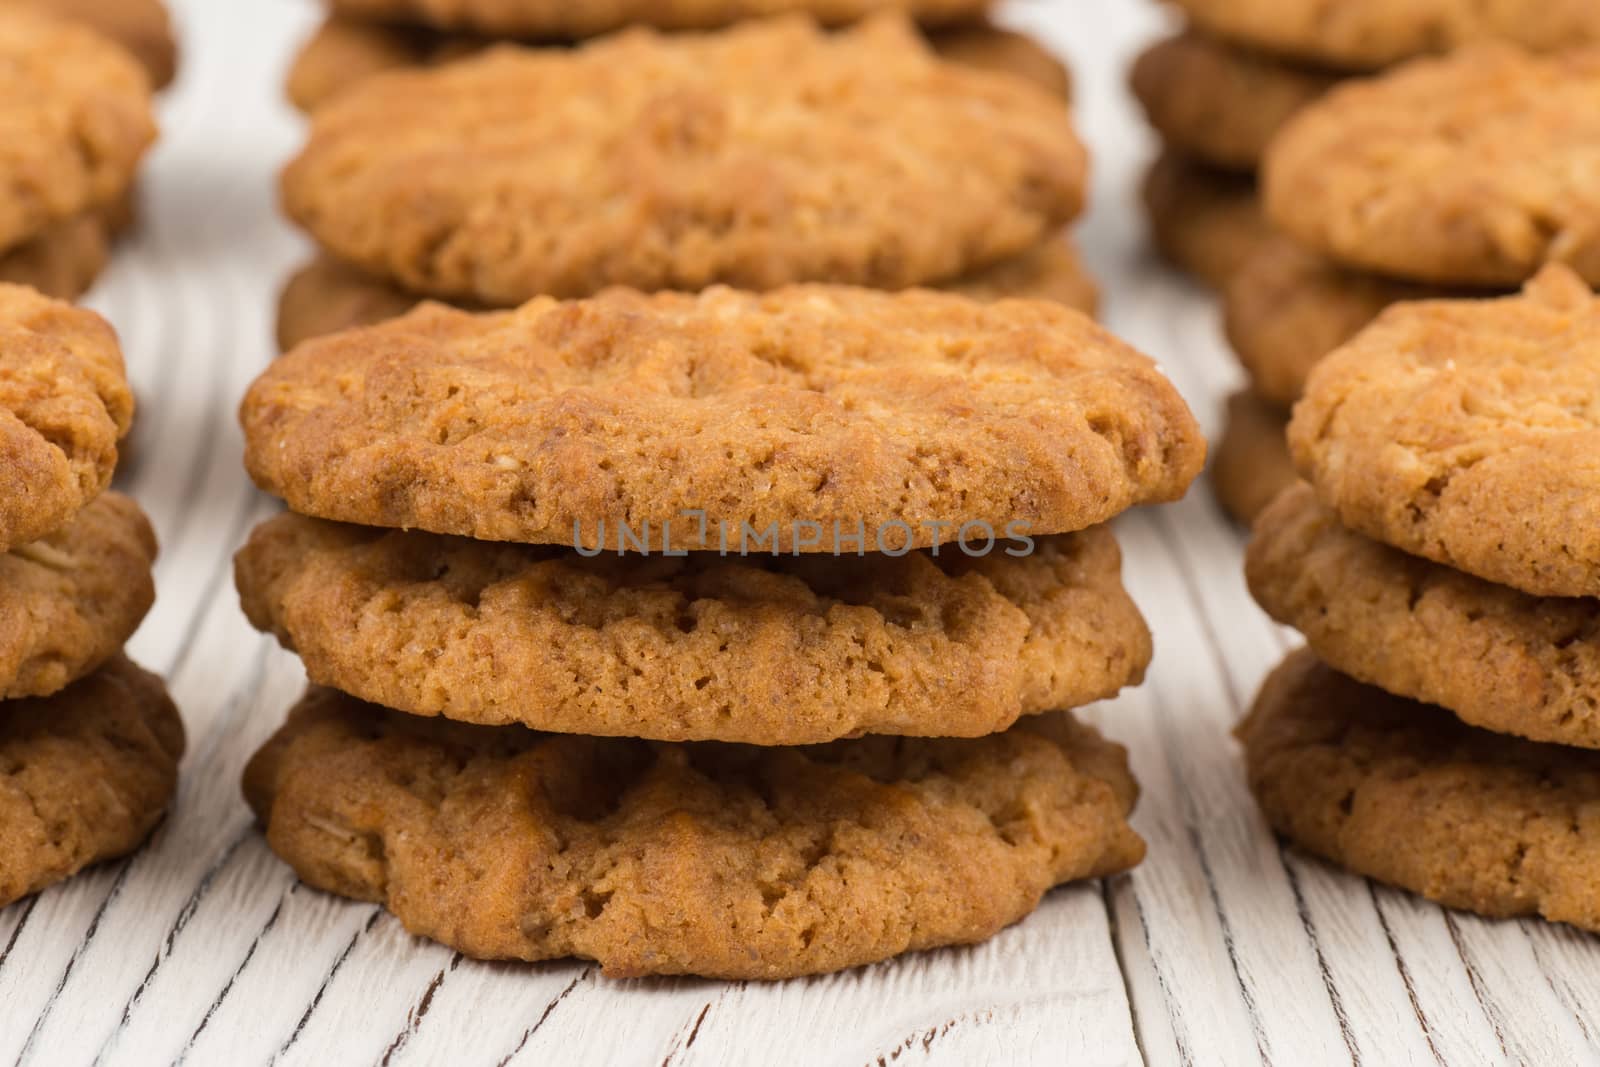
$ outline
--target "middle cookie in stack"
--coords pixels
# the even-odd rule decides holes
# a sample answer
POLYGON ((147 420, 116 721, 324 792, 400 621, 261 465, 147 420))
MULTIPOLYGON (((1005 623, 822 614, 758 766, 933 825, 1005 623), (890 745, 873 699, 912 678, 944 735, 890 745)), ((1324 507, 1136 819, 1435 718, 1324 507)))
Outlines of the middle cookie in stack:
MULTIPOLYGON (((1592 284, 1600 281, 1600 206, 1591 181, 1600 135, 1600 48, 1543 57, 1500 46, 1486 46, 1409 64, 1380 77, 1342 86, 1300 113, 1272 142, 1264 170, 1265 209, 1283 235, 1257 250, 1228 285, 1223 309, 1227 334, 1250 378, 1254 406, 1285 421, 1314 366, 1394 302, 1446 296, 1487 298, 1516 289, 1546 261, 1567 261, 1592 284)), ((1241 477, 1217 485, 1223 501, 1236 513, 1271 495, 1283 464, 1281 446, 1238 465, 1241 477)), ((1219 452, 1245 453, 1250 424, 1233 420, 1219 452)))
POLYGON ((800 19, 765 20, 707 34, 625 33, 567 51, 506 47, 437 69, 389 75, 355 88, 317 111, 308 147, 283 175, 284 207, 321 243, 326 258, 291 281, 280 302, 279 339, 285 350, 307 338, 396 315, 428 296, 471 308, 515 306, 537 296, 584 297, 613 285, 694 291, 719 282, 757 291, 806 280, 893 289, 938 285, 985 299, 1003 295, 1049 298, 1089 311, 1095 293, 1062 229, 1083 207, 1086 160, 1063 101, 1021 80, 938 60, 904 19, 881 18, 832 34, 800 19))
POLYGON ((1267 685, 1242 732, 1256 792, 1274 825, 1294 841, 1359 871, 1449 903, 1493 915, 1538 914, 1600 930, 1600 843, 1588 825, 1600 794, 1600 534, 1600 301, 1570 270, 1552 266, 1519 296, 1493 300, 1421 302, 1397 306, 1316 368, 1290 429, 1296 466, 1312 483, 1291 488, 1261 514, 1247 560, 1251 590, 1273 617, 1302 631, 1312 651, 1293 657, 1267 685))
POLYGON ((276 362, 251 389, 242 408, 252 477, 296 512, 263 525, 238 557, 237 578, 248 615, 302 655, 315 687, 252 765, 245 787, 274 847, 312 885, 385 904, 413 930, 480 957, 595 957, 613 974, 680 973, 767 978, 837 969, 929 946, 979 940, 1026 915, 1052 884, 1124 870, 1143 854, 1125 819, 1135 792, 1120 751, 1063 711, 1140 681, 1151 651, 1145 626, 1120 585, 1118 548, 1101 524, 1128 506, 1180 496, 1203 460, 1197 429, 1181 399, 1154 366, 1076 313, 1045 302, 978 303, 960 296, 801 285, 758 296, 715 287, 699 295, 624 292, 479 316, 430 305, 396 321, 310 342, 276 362))

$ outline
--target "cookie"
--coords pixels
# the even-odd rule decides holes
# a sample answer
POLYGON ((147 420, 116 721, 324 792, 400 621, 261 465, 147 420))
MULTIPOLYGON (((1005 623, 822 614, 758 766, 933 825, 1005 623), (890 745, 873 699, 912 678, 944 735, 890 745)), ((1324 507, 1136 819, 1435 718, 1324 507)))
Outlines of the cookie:
POLYGON ((117 457, 117 442, 130 427, 133 405, 115 332, 98 314, 47 298, 26 287, 0 284, 0 551, 34 540, 61 527, 109 483, 117 457))
POLYGON ((1252 390, 1267 401, 1287 410, 1302 396, 1310 371, 1323 357, 1355 336, 1386 308, 1402 300, 1420 300, 1464 293, 1386 279, 1380 276, 1344 269, 1280 236, 1273 236, 1256 247, 1224 287, 1223 325, 1230 344, 1250 376, 1252 390))
POLYGON ((1346 526, 1406 551, 1537 596, 1600 596, 1600 300, 1572 273, 1559 266, 1547 268, 1518 296, 1487 300, 1426 301, 1395 305, 1359 336, 1317 365, 1291 423, 1289 438, 1296 465, 1346 526))
POLYGON ((1441 59, 1418 61, 1392 73, 1339 87, 1297 115, 1275 140, 1263 165, 1263 196, 1267 215, 1287 235, 1346 266, 1434 284, 1515 287, 1548 262, 1565 262, 1592 283, 1600 282, 1600 199, 1591 176, 1600 165, 1600 47, 1544 58, 1501 47, 1484 47, 1441 59))
POLYGON ((51 697, 12 700, 0 705, 0 907, 66 878, 90 864, 127 854, 139 846, 162 816, 175 790, 178 764, 184 748, 183 725, 160 680, 118 654, 98 670, 51 697))
POLYGON ((1194 23, 1216 36, 1316 65, 1356 70, 1375 70, 1414 56, 1452 50, 1473 42, 1499 39, 1530 49, 1552 51, 1600 40, 1600 12, 1587 0, 1404 0, 1184 0, 1176 2, 1194 23))
POLYGON ((253 384, 242 405, 247 467, 258 484, 304 514, 341 521, 529 543, 611 545, 623 536, 644 537, 653 549, 739 549, 748 530, 758 551, 821 551, 923 547, 951 539, 962 522, 1041 535, 1088 528, 1136 504, 1180 497, 1203 463, 1204 444, 1185 403, 1154 364, 1076 312, 1042 301, 979 302, 924 290, 892 294, 846 287, 796 286, 761 295, 716 288, 697 295, 612 290, 587 301, 534 300, 517 311, 474 315, 432 304, 382 325, 317 339, 276 360, 253 384))
POLYGON ((573 956, 596 959, 613 978, 669 973, 766 980, 837 970, 916 950, 981 940, 1026 916, 1053 884, 1124 871, 1141 860, 1145 846, 1125 821, 1137 793, 1122 750, 1064 712, 1026 720, 1004 733, 973 739, 908 739, 876 736, 807 748, 652 742, 537 733, 520 727, 479 727, 403 715, 314 687, 247 768, 243 786, 273 849, 313 887, 385 905, 410 930, 476 958, 535 960, 573 956))
POLYGON ((1005 28, 986 21, 980 21, 933 31, 928 34, 928 43, 941 58, 974 68, 1012 75, 1026 80, 1058 97, 1071 100, 1073 89, 1071 73, 1064 62, 1039 41, 1025 33, 1005 28))
POLYGON ((1297 67, 1259 53, 1245 51, 1191 29, 1156 42, 1139 55, 1131 70, 1130 85, 1148 120, 1166 144, 1200 162, 1228 170, 1254 172, 1274 134, 1301 108, 1318 98, 1339 79, 1325 72, 1297 67))
POLYGON ((947 291, 963 295, 975 300, 1026 299, 1051 301, 1093 316, 1098 309, 1099 293, 1097 285, 1080 258, 1077 249, 1069 238, 1057 236, 1020 255, 938 286, 947 291))
POLYGON ((7 149, 0 157, 0 248, 10 248, 39 235, 53 224, 109 204, 128 186, 140 157, 155 135, 148 82, 142 70, 121 48, 83 26, 35 11, 30 5, 0 6, 0 141, 7 149))
POLYGON ((826 25, 843 25, 881 12, 901 12, 931 26, 981 19, 994 0, 617 0, 606 4, 572 3, 567 0, 330 0, 333 14, 357 20, 416 24, 451 30, 469 30, 492 36, 555 40, 576 40, 632 26, 650 26, 667 30, 711 29, 754 18, 789 12, 826 25))
POLYGON ((144 69, 153 88, 162 88, 170 84, 176 74, 177 50, 167 10, 160 0, 0 0, 0 8, 27 5, 63 18, 79 21, 117 43, 133 55, 144 69))
MULTIPOLYGON (((414 309, 423 299, 322 254, 291 275, 280 295, 276 331, 280 351, 287 351, 306 340, 347 329, 378 324, 414 309)), ((1052 300, 1092 315, 1098 307, 1098 288, 1069 239, 1056 238, 1021 256, 948 283, 942 288, 980 300, 1019 298, 1052 300)), ((462 310, 483 310, 470 304, 462 310)))
POLYGON ((718 740, 770 745, 808 744, 869 732, 934 736, 976 736, 1002 730, 1022 715, 1084 705, 1141 680, 1150 657, 1150 634, 1119 580, 1120 554, 1104 528, 1036 540, 1031 554, 970 556, 956 545, 897 557, 726 557, 710 552, 671 557, 607 554, 585 559, 569 549, 488 543, 428 534, 339 525, 290 514, 262 524, 236 558, 236 578, 247 617, 302 657, 311 680, 398 710, 490 725, 517 723, 541 730, 671 740, 718 740))
POLYGON ((1165 150, 1149 168, 1141 189, 1153 242, 1165 260, 1213 288, 1221 288, 1259 244, 1271 236, 1270 229, 1262 216, 1254 182, 1248 177, 1204 167, 1165 150))
POLYGON ((0 253, 0 284, 27 285, 48 296, 64 300, 75 300, 91 286, 109 259, 109 235, 107 225, 98 214, 87 214, 55 223, 34 238, 0 253))
POLYGON ((1285 438, 1288 414, 1247 390, 1229 396, 1223 432, 1216 444, 1210 477, 1213 490, 1222 509, 1238 522, 1247 525, 1283 491, 1297 481, 1285 438))
MULTIPOLYGON (((285 352, 310 339, 358 327, 375 325, 403 315, 425 301, 387 282, 342 263, 324 254, 319 254, 289 277, 279 297, 276 325, 276 338, 281 352, 285 352)), ((479 310, 470 305, 462 310, 479 310)))
POLYGON ((0 698, 50 696, 101 664, 118 651, 135 630, 155 599, 151 571, 157 548, 154 533, 136 503, 119 493, 107 492, 88 504, 64 529, 0 555, 0 698))
POLYGON ((1472 725, 1542 741, 1600 749, 1600 599, 1533 597, 1401 552, 1346 530, 1303 482, 1283 494, 1258 520, 1247 557, 1247 575, 1254 598, 1277 620, 1301 631, 1318 657, 1345 674, 1398 695, 1445 707, 1472 725))
MULTIPOLYGON (((299 49, 290 68, 286 88, 288 99, 306 114, 341 93, 379 73, 440 64, 474 55, 498 42, 493 38, 467 33, 447 33, 414 26, 364 22, 334 17, 327 19, 299 49)), ((927 41, 938 55, 955 63, 1019 76, 1058 96, 1071 98, 1071 77, 1067 67, 1046 48, 1028 35, 983 22, 930 32, 927 41)))
POLYGON ((1267 680, 1251 712, 1238 729, 1252 791, 1273 828, 1296 845, 1364 875, 1422 895, 1436 902, 1493 917, 1535 916, 1600 931, 1600 845, 1593 841, 1594 812, 1600 803, 1600 753, 1525 741, 1469 727, 1443 710, 1390 695, 1341 675, 1304 650, 1292 654, 1267 680))
POLYGON ((1085 161, 1065 103, 1020 80, 937 61, 910 26, 882 19, 834 34, 788 19, 763 21, 714 34, 667 37, 636 30, 564 53, 508 47, 433 70, 393 74, 361 86, 316 111, 308 146, 283 174, 286 210, 338 258, 419 294, 507 307, 539 295, 588 296, 609 285, 695 291, 717 282, 758 290, 811 280, 895 289, 951 279, 1022 253, 1054 234, 1083 206, 1085 161), (537 98, 541 108, 501 106, 504 101, 537 98))

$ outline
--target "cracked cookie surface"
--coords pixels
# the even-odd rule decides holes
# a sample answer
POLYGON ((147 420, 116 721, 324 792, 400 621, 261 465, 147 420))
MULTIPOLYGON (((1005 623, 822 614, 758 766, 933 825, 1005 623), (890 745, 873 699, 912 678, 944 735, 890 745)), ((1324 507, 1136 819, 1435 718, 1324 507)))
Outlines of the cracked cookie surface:
POLYGON ((51 695, 103 663, 124 645, 155 600, 151 572, 157 544, 149 522, 131 498, 107 491, 85 506, 66 527, 0 555, 0 699, 51 695))
POLYGON ((843 287, 799 286, 759 295, 718 288, 693 295, 615 290, 582 302, 533 301, 517 311, 474 315, 431 304, 382 325, 317 339, 276 360, 248 391, 241 410, 251 476, 302 514, 348 522, 532 543, 594 545, 599 532, 613 548, 623 528, 682 549, 736 546, 742 529, 772 533, 779 551, 831 551, 835 531, 867 530, 868 547, 924 547, 945 539, 931 523, 988 522, 999 536, 1014 521, 1033 535, 1087 529, 1138 503, 1180 497, 1203 463, 1204 443, 1182 398, 1155 365, 1078 313, 1040 300, 987 304, 926 290, 892 294, 843 287), (819 524, 825 541, 811 545, 805 523, 819 524))
POLYGON ((1086 160, 1065 102, 1023 81, 938 60, 910 25, 884 18, 832 34, 786 18, 710 34, 667 37, 636 30, 565 52, 504 47, 442 68, 393 74, 356 88, 316 111, 307 147, 283 174, 285 210, 336 257, 419 294, 505 307, 539 296, 586 297, 610 285, 695 291, 718 282, 756 291, 809 280, 896 289, 954 279, 1026 251, 1059 231, 1082 208, 1086 160))
POLYGON ((111 204, 129 186, 137 163, 155 135, 148 82, 144 72, 122 48, 85 27, 22 5, 0 5, 0 250, 34 238, 52 224, 111 204))
POLYGON ((411 930, 474 957, 532 960, 576 956, 598 960, 609 975, 692 974, 713 977, 769 979, 838 970, 915 950, 982 940, 1029 913, 1053 884, 1123 871, 1141 860, 1145 846, 1125 821, 1137 792, 1123 750, 1063 713, 1025 720, 1007 732, 976 739, 864 738, 805 748, 653 742, 536 733, 520 727, 479 727, 399 714, 326 689, 312 689, 247 768, 243 786, 272 846, 311 886, 383 904, 411 930))
POLYGON ((1320 658, 1338 670, 1390 692, 1447 708, 1472 725, 1546 742, 1600 749, 1600 598, 1533 597, 1402 552, 1346 530, 1303 482, 1280 497, 1257 521, 1245 568, 1254 597, 1277 621, 1297 628, 1320 658))
POLYGON ((1348 267, 1431 284, 1515 287, 1548 262, 1564 262, 1592 283, 1600 282, 1600 195, 1591 176, 1600 170, 1600 45, 1555 56, 1536 56, 1501 47, 1472 48, 1442 59, 1421 60, 1386 74, 1341 85, 1299 113, 1272 142, 1261 174, 1267 217, 1290 237, 1348 267))
POLYGON ((31 541, 59 528, 109 483, 117 457, 117 442, 128 430, 134 408, 115 332, 98 314, 44 296, 25 286, 0 284, 0 462, 0 551, 31 541))
POLYGON ((1600 842, 1595 841, 1595 812, 1600 806, 1600 752, 1520 740, 1467 726, 1444 710, 1391 695, 1347 678, 1302 650, 1291 655, 1267 680, 1249 715, 1238 728, 1251 788, 1272 827, 1294 844, 1356 872, 1448 905, 1493 917, 1536 916, 1600 932, 1600 842))
POLYGON ((118 654, 96 671, 53 696, 6 701, 0 708, 0 907, 61 880, 92 863, 123 855, 138 847, 160 819, 174 791, 184 743, 183 725, 160 680, 118 654))
POLYGON ((1348 344, 1318 363, 1290 424, 1289 439, 1297 468, 1347 527, 1411 553, 1538 596, 1600 596, 1600 299, 1569 270, 1550 266, 1516 296, 1483 300, 1434 300, 1395 305, 1348 344))
POLYGON ((259 526, 235 561, 244 610, 254 624, 300 654, 311 680, 408 713, 583 734, 782 745, 813 743, 864 733, 975 737, 1006 728, 1021 715, 1077 707, 1140 681, 1151 654, 1149 631, 1120 583, 1120 552, 1105 528, 1036 540, 1032 555, 967 557, 956 543, 899 557, 726 557, 704 552, 683 557, 581 556, 572 551, 337 525, 290 514, 259 526))

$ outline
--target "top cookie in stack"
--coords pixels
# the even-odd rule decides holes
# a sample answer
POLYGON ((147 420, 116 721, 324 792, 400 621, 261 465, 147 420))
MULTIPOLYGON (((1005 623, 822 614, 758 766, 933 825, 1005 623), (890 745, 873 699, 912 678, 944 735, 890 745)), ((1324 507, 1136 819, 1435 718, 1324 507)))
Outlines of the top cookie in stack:
POLYGON ((1147 195, 1157 240, 1173 260, 1219 288, 1242 267, 1269 231, 1244 208, 1255 200, 1250 183, 1278 129, 1335 84, 1419 57, 1498 39, 1536 53, 1600 42, 1600 10, 1581 0, 1485 4, 1464 0, 1366 0, 1330 5, 1320 0, 1177 0, 1191 25, 1153 46, 1135 63, 1132 88, 1168 149, 1148 180, 1147 195), (1214 206, 1204 213, 1192 210, 1206 193, 1214 206))
POLYGON ((719 282, 758 290, 803 280, 891 287, 935 285, 979 296, 1036 295, 1087 308, 1094 292, 1060 230, 1083 206, 1086 163, 1063 102, 1026 82, 938 60, 904 21, 886 16, 833 33, 796 18, 749 23, 706 35, 630 31, 571 50, 505 48, 443 67, 376 78, 318 111, 307 148, 283 176, 284 204, 335 260, 292 282, 279 309, 283 344, 400 312, 427 295, 471 307, 509 307, 538 295, 585 296, 614 284, 695 290, 719 282), (546 101, 539 109, 494 104, 534 98, 546 101))
POLYGON ((938 53, 953 61, 1023 77, 1064 98, 1071 93, 1070 75, 1058 59, 1027 35, 994 26, 986 17, 993 0, 790 0, 710 4, 647 0, 605 6, 554 4, 539 0, 475 4, 362 3, 333 0, 329 18, 304 45, 289 73, 288 95, 295 105, 307 113, 355 85, 381 72, 442 64, 475 54, 501 41, 557 46, 633 27, 650 27, 667 31, 715 29, 744 20, 787 13, 810 16, 826 26, 839 27, 885 12, 901 12, 916 21, 938 53))
POLYGON ((1061 712, 1139 681, 1150 656, 1149 633, 1120 585, 1118 548, 1101 524, 1128 506, 1180 496, 1203 458, 1195 423, 1168 381, 1148 362, 1077 313, 1043 301, 976 302, 960 295, 806 285, 753 294, 715 287, 698 294, 629 292, 475 315, 431 304, 393 321, 308 342, 276 362, 250 390, 242 410, 251 476, 295 511, 258 529, 237 560, 246 613, 303 657, 315 688, 253 764, 245 786, 274 846, 312 885, 383 902, 413 929, 476 955, 535 959, 574 954, 600 959, 611 974, 683 973, 770 978, 849 966, 915 948, 980 939, 1029 912, 1050 884, 1127 868, 1143 851, 1125 821, 1135 791, 1120 752, 1061 712))
POLYGON ((1446 296, 1487 296, 1514 289, 1547 261, 1566 262, 1592 282, 1600 279, 1600 204, 1583 175, 1600 163, 1600 47, 1543 57, 1499 45, 1482 45, 1443 58, 1417 60, 1377 78, 1350 82, 1304 110, 1277 135, 1267 155, 1263 175, 1267 212, 1283 234, 1258 251, 1228 284, 1223 310, 1228 336, 1248 372, 1257 403, 1287 413, 1316 363, 1394 302, 1446 296))
POLYGON ((1247 561, 1251 590, 1274 617, 1303 631, 1310 645, 1269 683, 1244 732, 1257 791, 1275 824, 1296 841, 1366 873, 1485 914, 1539 914, 1600 930, 1600 848, 1582 824, 1600 792, 1600 601, 1600 301, 1568 268, 1551 265, 1515 297, 1426 301, 1395 306, 1315 369, 1289 430, 1297 467, 1311 483, 1288 490, 1260 516, 1247 561))

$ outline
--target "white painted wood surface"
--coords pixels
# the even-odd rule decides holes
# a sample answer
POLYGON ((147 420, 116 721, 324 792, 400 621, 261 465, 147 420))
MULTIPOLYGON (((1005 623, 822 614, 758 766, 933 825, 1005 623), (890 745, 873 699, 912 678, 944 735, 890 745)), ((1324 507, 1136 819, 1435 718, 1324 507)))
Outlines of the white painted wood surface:
MULTIPOLYGON (((1600 1063, 1600 940, 1536 923, 1492 923, 1442 910, 1279 849, 1249 803, 1229 730, 1263 674, 1291 642, 1250 603, 1240 576, 1240 536, 1219 518, 1202 486, 1183 504, 1121 519, 1129 582, 1157 634, 1157 660, 1148 685, 1092 714, 1129 748, 1146 791, 1134 823, 1150 842, 1150 858, 1129 877, 1053 892, 1036 915, 982 947, 924 954, 813 981, 770 984, 670 981, 609 982, 581 962, 529 967, 478 964, 409 937, 379 910, 305 890, 265 848, 237 794, 241 764, 277 723, 303 683, 299 664, 246 626, 232 591, 229 556, 251 525, 274 510, 244 479, 233 407, 270 354, 274 290, 304 245, 274 214, 274 172, 302 135, 279 95, 288 49, 315 21, 313 5, 282 0, 188 0, 177 5, 186 41, 183 80, 164 102, 165 136, 147 171, 145 224, 90 300, 120 326, 141 400, 136 460, 121 479, 153 515, 163 540, 158 606, 132 645, 137 659, 166 674, 189 723, 191 746, 175 811, 148 849, 0 912, 0 1063, 360 1063, 937 1064, 1600 1063)), ((1157 268, 1145 251, 1132 189, 1150 143, 1122 86, 1130 53, 1163 23, 1154 0, 1031 0, 1006 12, 1068 53, 1077 72, 1080 128, 1096 154, 1095 204, 1081 241, 1106 290, 1106 321, 1165 363, 1209 429, 1236 374, 1218 340, 1214 309, 1201 293, 1157 268)))

